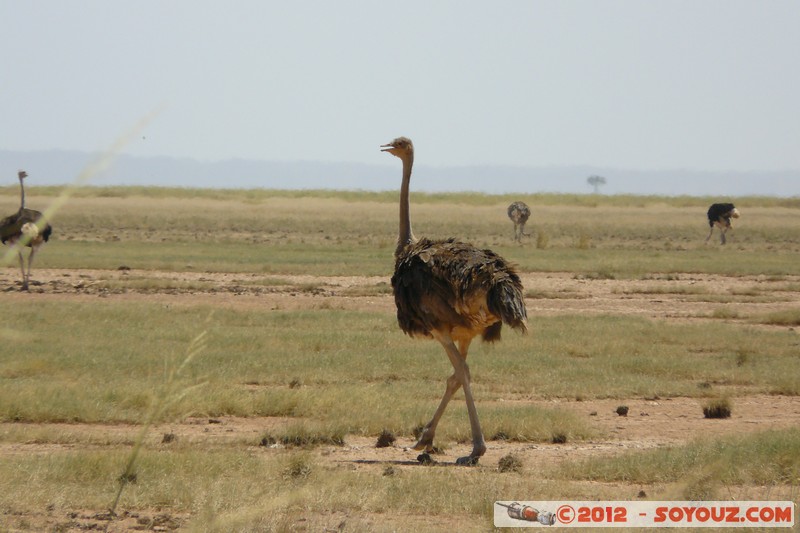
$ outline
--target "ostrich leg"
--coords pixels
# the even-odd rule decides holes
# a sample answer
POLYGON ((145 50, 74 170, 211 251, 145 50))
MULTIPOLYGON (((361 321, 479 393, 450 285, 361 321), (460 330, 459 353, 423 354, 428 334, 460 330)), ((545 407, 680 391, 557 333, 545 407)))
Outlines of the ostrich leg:
MULTIPOLYGON (((453 388, 451 393, 451 378, 455 377, 464 389, 465 398, 470 421, 473 444, 473 450, 469 456, 458 458, 456 464, 465 465, 475 465, 486 450, 485 443, 473 397, 470 384, 471 377, 465 357, 458 349, 449 335, 438 332, 432 332, 433 336, 442 344, 454 368, 454 373, 448 380, 448 388, 437 412, 432 420, 434 433, 435 431, 436 414, 440 415, 449 400, 458 387, 453 388)), ((466 353, 466 346, 462 345, 465 353, 466 353)))
MULTIPOLYGON (((415 450, 429 452, 433 451, 433 442, 437 425, 454 393, 461 387, 461 383, 455 373, 447 379, 445 393, 432 419, 424 428, 417 443, 411 448, 415 450)), ((458 347, 462 359, 466 360, 469 347, 471 341, 460 341, 458 347)))
POLYGON ((446 390, 431 420, 424 428, 417 443, 413 447, 414 450, 429 452, 433 451, 433 441, 438 423, 454 393, 461 387, 461 383, 458 379, 455 373, 447 379, 446 386, 446 390))
POLYGON ((22 286, 21 290, 26 291, 28 290, 28 278, 25 271, 24 262, 23 250, 21 247, 18 252, 21 271, 22 277, 22 286))
POLYGON ((32 265, 32 261, 36 251, 37 251, 37 246, 33 245, 29 254, 28 263, 27 274, 25 278, 25 285, 27 290, 30 281, 32 265))

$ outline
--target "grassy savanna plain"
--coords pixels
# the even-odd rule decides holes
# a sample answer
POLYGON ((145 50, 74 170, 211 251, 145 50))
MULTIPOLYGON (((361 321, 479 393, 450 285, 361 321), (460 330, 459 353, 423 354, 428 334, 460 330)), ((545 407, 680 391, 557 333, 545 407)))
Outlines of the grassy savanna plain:
MULTIPOLYGON (((519 266, 525 286, 530 335, 506 332, 501 344, 472 346, 470 360, 474 392, 489 450, 476 469, 451 464, 471 446, 463 395, 458 392, 439 426, 436 465, 420 466, 410 446, 416 428, 429 419, 444 389, 450 366, 437 343, 406 338, 397 327, 389 282, 397 227, 397 192, 253 191, 91 187, 79 190, 54 217, 55 235, 35 260, 32 293, 20 293, 16 258, 0 271, 0 298, 4 319, 0 333, 0 525, 10 531, 66 530, 96 527, 117 531, 152 528, 203 531, 342 530, 346 531, 491 530, 494 500, 633 499, 799 499, 800 471, 800 199, 735 198, 742 215, 723 248, 716 232, 707 245, 705 211, 715 199, 684 197, 440 194, 412 194, 412 219, 417 236, 457 237, 491 248, 519 266), (531 205, 530 238, 514 244, 505 206, 519 198, 531 205), (727 420, 703 419, 704 404, 727 399, 734 414, 727 420), (397 437, 392 447, 374 447, 383 431, 397 437), (108 512, 123 481, 124 487, 113 518, 108 512), (621 404, 631 407, 626 418, 613 412, 621 404)), ((45 208, 61 190, 31 187, 27 205, 45 208)), ((19 204, 16 187, 0 188, 0 213, 13 212, 19 204)))

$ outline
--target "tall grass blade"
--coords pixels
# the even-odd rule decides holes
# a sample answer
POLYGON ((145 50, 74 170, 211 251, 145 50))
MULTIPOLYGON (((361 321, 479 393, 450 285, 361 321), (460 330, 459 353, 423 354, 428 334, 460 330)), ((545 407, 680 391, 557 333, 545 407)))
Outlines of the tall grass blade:
POLYGON ((116 509, 126 485, 135 478, 135 465, 147 433, 152 426, 163 414, 168 407, 182 398, 190 391, 205 385, 207 383, 200 383, 178 390, 179 380, 184 369, 206 348, 208 332, 204 330, 192 340, 186 350, 186 354, 181 364, 169 372, 160 393, 155 398, 138 434, 124 470, 119 479, 120 484, 113 503, 109 509, 111 517, 116 516, 116 509))

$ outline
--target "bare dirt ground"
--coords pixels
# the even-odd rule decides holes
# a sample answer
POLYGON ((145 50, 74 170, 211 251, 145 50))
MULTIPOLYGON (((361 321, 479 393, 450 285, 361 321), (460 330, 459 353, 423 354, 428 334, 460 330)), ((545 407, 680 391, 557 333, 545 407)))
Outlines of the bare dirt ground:
MULTIPOLYGON (((258 283, 265 275, 180 272, 88 271, 35 270, 31 294, 20 292, 18 269, 0 269, 0 299, 5 307, 25 298, 46 301, 70 299, 91 301, 98 298, 155 301, 177 306, 204 304, 241 308, 248 306, 270 309, 328 308, 393 312, 394 302, 387 288, 388 279, 380 277, 324 277, 275 275, 279 282, 258 283), (120 282, 135 276, 164 281, 135 289, 120 282)), ((710 436, 800 426, 800 398, 757 395, 733 398, 735 408, 731 419, 709 421, 703 418, 698 398, 562 401, 528 400, 524 401, 572 410, 588 419, 603 437, 594 441, 559 444, 504 442, 492 441, 480 467, 496 468, 500 458, 512 452, 522 460, 526 474, 535 475, 541 467, 562 461, 682 443, 702 435, 710 436), (627 417, 616 415, 616 406, 624 404, 630 408, 627 417)), ((569 313, 600 313, 634 315, 670 321, 710 321, 712 310, 725 305, 734 307, 733 321, 745 321, 750 317, 798 307, 797 289, 800 277, 773 279, 763 276, 728 277, 715 275, 685 274, 646 280, 581 279, 569 273, 528 273, 523 276, 530 316, 569 313)), ((289 422, 285 418, 224 418, 216 419, 193 419, 157 427, 151 433, 152 444, 165 446, 163 435, 173 435, 177 441, 201 444, 252 441, 266 430, 289 422)), ((387 448, 375 448, 375 438, 348 436, 344 446, 318 447, 319 460, 335 468, 355 469, 420 468, 408 440, 387 448)), ((109 523, 103 512, 78 510, 68 516, 44 511, 41 515, 21 517, 28 523, 51 531, 101 529, 109 523)), ((121 515, 108 530, 112 531, 179 529, 186 517, 155 513, 121 515)), ((133 441, 138 428, 132 426, 65 424, 57 428, 66 435, 80 434, 85 443, 89 435, 97 435, 97 442, 133 441)), ((11 460, 18 454, 49 453, 72 445, 28 443, 0 444, 0 459, 11 460)), ((468 446, 457 446, 434 458, 441 467, 451 463, 468 446)), ((639 487, 621 486, 619 499, 636 499, 639 487)), ((269 453, 263 447, 256 453, 269 453)))
MULTIPOLYGON (((379 276, 345 276, 273 275, 234 273, 137 271, 127 270, 57 270, 35 269, 30 292, 41 298, 70 298, 93 297, 162 301, 182 305, 209 303, 222 306, 252 305, 262 308, 296 309, 325 307, 342 309, 391 310, 394 305, 388 289, 389 279, 379 276), (375 296, 351 296, 359 288, 374 289, 375 296), (124 285, 130 279, 154 280, 140 287, 124 285), (269 278, 269 284, 258 283, 269 278)), ((709 319, 711 310, 726 303, 732 304, 737 314, 744 317, 797 308, 800 276, 781 276, 779 280, 766 276, 728 276, 701 274, 673 274, 662 279, 602 279, 582 278, 571 273, 525 273, 521 277, 529 297, 528 304, 531 314, 594 313, 637 315, 662 319, 709 319), (758 298, 757 294, 767 294, 766 298, 758 298)), ((20 284, 18 268, 0 269, 0 289, 11 299, 31 296, 18 291, 20 284)))

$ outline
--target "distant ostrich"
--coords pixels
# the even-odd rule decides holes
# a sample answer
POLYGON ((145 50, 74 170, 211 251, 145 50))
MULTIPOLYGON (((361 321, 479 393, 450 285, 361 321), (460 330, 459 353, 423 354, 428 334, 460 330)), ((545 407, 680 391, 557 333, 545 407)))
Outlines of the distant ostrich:
POLYGON ((509 217, 514 224, 514 240, 521 241, 522 236, 529 236, 529 234, 524 233, 524 227, 530 216, 530 209, 523 201, 517 201, 510 204, 507 211, 509 217))
POLYGON ((470 372, 466 360, 469 346, 474 337, 481 335, 484 341, 499 341, 503 322, 523 332, 527 331, 525 306, 520 278, 514 268, 490 250, 480 250, 469 244, 452 239, 442 240, 417 239, 412 232, 409 213, 409 186, 414 156, 414 148, 410 138, 400 137, 380 148, 401 159, 403 168, 400 198, 399 234, 395 257, 396 265, 392 279, 398 322, 402 330, 410 336, 422 336, 435 339, 442 345, 454 369, 454 373, 447 379, 445 392, 438 407, 413 448, 417 450, 432 451, 436 427, 454 393, 463 386, 470 421, 473 445, 471 455, 457 459, 457 464, 474 465, 485 452, 486 447, 472 393, 470 372))
POLYGON ((731 222, 731 218, 739 218, 740 214, 737 208, 731 203, 713 203, 708 210, 707 215, 710 228, 710 232, 705 242, 708 242, 713 232, 715 226, 720 227, 720 232, 721 244, 726 244, 726 231, 732 227, 731 222))
POLYGON ((25 208, 25 194, 23 181, 28 175, 22 169, 18 173, 21 194, 20 207, 16 213, 0 220, 0 239, 4 245, 7 242, 13 245, 21 242, 18 252, 23 281, 22 286, 23 292, 29 290, 29 285, 32 261, 36 252, 44 243, 48 241, 52 232, 52 226, 46 222, 42 225, 42 212, 25 208), (24 245, 31 248, 28 258, 28 264, 27 273, 24 265, 23 250, 24 245))

